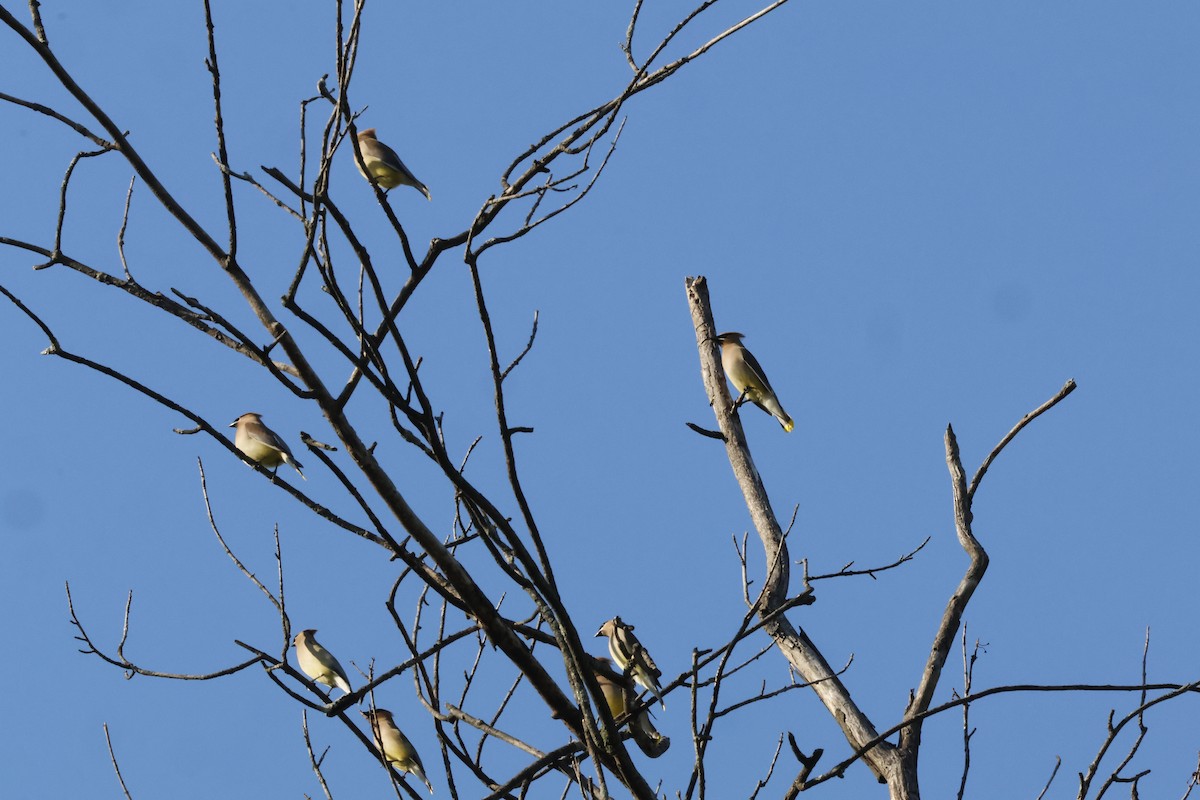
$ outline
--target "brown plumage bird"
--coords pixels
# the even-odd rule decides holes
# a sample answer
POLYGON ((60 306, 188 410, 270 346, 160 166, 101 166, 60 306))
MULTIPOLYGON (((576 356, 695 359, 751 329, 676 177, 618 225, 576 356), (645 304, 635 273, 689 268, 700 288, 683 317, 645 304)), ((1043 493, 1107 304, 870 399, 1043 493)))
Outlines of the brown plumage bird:
POLYGON ((624 623, 618 615, 603 624, 595 635, 608 637, 608 648, 613 660, 639 684, 653 693, 665 710, 659 679, 661 673, 649 653, 633 633, 634 626, 624 623))
POLYGON ((388 710, 377 708, 373 710, 361 712, 371 725, 376 745, 389 764, 404 773, 412 774, 424 783, 432 794, 434 789, 426 776, 419 756, 411 743, 395 724, 393 714, 388 710))
POLYGON ((302 465, 295 459, 286 443, 273 431, 262 422, 260 413, 249 412, 241 415, 228 426, 237 428, 234 443, 236 448, 252 460, 267 468, 277 469, 281 463, 288 463, 306 480, 301 469, 302 465))
POLYGON ((368 171, 382 188, 389 189, 402 185, 412 186, 426 196, 427 200, 431 200, 430 191, 405 165, 395 151, 376 139, 376 129, 370 128, 358 133, 357 137, 360 151, 366 171, 356 163, 360 172, 364 177, 368 177, 368 171))
POLYGON ((791 432, 795 426, 792 418, 784 411, 759 362, 741 342, 744 335, 738 332, 728 332, 718 335, 717 340, 721 348, 722 366, 726 375, 739 393, 739 398, 742 394, 761 409, 775 417, 786 432, 791 432))
POLYGON ((307 629, 297 634, 294 639, 298 663, 302 671, 315 682, 331 687, 336 687, 347 693, 351 692, 346 673, 336 658, 315 639, 316 629, 307 629))
MULTIPOLYGON (((593 671, 603 694, 610 713, 615 720, 620 718, 636 700, 633 684, 627 676, 617 671, 611 660, 604 658, 596 658, 598 667, 593 671)), ((635 742, 646 756, 656 759, 668 750, 671 740, 656 730, 651 721, 648 709, 643 708, 628 721, 635 742)))

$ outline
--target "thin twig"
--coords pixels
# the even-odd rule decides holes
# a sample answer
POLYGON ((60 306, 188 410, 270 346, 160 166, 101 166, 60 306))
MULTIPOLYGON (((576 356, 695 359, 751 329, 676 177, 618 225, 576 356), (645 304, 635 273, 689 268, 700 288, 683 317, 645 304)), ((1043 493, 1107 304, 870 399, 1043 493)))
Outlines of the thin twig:
POLYGON ((302 709, 302 732, 307 754, 310 760, 310 764, 327 800, 333 800, 331 793, 321 769, 321 765, 328 751, 328 747, 318 758, 314 753, 307 720, 307 712, 302 709))
MULTIPOLYGON (((1167 693, 1147 703, 1146 708, 1188 693, 1200 694, 1200 681, 1182 684, 1076 684, 1054 685, 1024 684, 1001 686, 979 691, 967 697, 959 697, 925 711, 916 718, 903 721, 880 733, 877 739, 868 742, 854 754, 818 777, 807 782, 804 788, 810 788, 831 779, 843 777, 846 769, 871 749, 878 746, 892 736, 918 721, 927 719, 950 710, 960 707, 965 703, 975 703, 985 698, 1012 693, 1136 692, 1163 691, 1167 693)), ((1136 716, 1136 709, 1131 716, 1136 716)))
POLYGON ((897 560, 887 565, 856 570, 851 568, 854 562, 850 562, 841 568, 838 572, 820 575, 808 576, 807 581, 812 582, 833 578, 852 576, 866 575, 874 579, 877 573, 893 569, 911 560, 930 542, 932 537, 927 536, 916 548, 898 558, 897 560))
POLYGON ((1061 757, 1056 756, 1055 765, 1046 783, 1036 799, 1037 800, 1043 800, 1053 781, 1061 765, 1061 757))
POLYGON ((102 724, 110 759, 123 794, 126 800, 133 800, 123 778, 113 747, 107 723, 102 724))
POLYGON ((122 633, 116 656, 110 656, 99 649, 93 642, 75 611, 68 581, 65 586, 67 596, 70 621, 78 632, 76 640, 84 643, 85 647, 78 652, 88 655, 95 655, 104 661, 125 670, 127 679, 136 674, 144 676, 180 680, 191 680, 200 681, 211 680, 236 673, 258 662, 258 657, 215 672, 198 674, 172 673, 149 669, 136 665, 124 657, 123 652, 129 633, 129 624, 132 601, 132 590, 128 595, 123 620, 122 633))
POLYGON ((1039 416, 1052 408, 1076 389, 1076 382, 1070 378, 1055 395, 1037 408, 1025 415, 993 449, 981 464, 971 481, 967 493, 969 499, 973 499, 976 490, 991 464, 1005 447, 1022 429, 1039 416))

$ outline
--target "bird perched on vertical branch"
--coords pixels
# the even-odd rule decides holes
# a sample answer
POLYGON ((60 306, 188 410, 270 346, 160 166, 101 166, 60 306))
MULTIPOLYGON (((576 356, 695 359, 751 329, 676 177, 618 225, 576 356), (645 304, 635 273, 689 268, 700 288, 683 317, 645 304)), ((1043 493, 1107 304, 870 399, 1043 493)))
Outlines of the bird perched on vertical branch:
MULTIPOLYGON (((599 666, 593 671, 610 712, 615 721, 624 715, 636 698, 632 682, 625 674, 616 671, 611 660, 604 658, 594 659, 599 666)), ((649 709, 643 708, 628 721, 635 742, 646 756, 656 759, 666 752, 670 745, 670 739, 657 731, 650 719, 649 709)))
POLYGON ((791 432, 795 426, 792 418, 784 411, 761 366, 753 354, 740 342, 744 335, 738 332, 728 332, 717 335, 717 341, 720 345, 723 370, 739 393, 739 399, 742 395, 763 410, 776 418, 786 432, 791 432))
POLYGON ((661 674, 654 661, 633 632, 634 626, 624 623, 619 616, 604 623, 595 635, 608 637, 608 649, 614 661, 640 685, 652 692, 663 708, 665 707, 658 678, 661 674))
POLYGON ((424 783, 432 794, 434 790, 425 773, 420 758, 412 744, 394 723, 393 714, 388 710, 377 708, 372 710, 361 712, 371 725, 376 745, 389 764, 404 773, 412 774, 424 783))
POLYGON ((368 172, 385 190, 401 185, 413 186, 426 196, 427 200, 431 200, 430 191, 405 165, 395 151, 376 139, 376 128, 369 128, 358 133, 357 137, 359 148, 366 171, 355 162, 361 174, 369 179, 368 172))
POLYGON ((348 694, 351 690, 346 673, 336 658, 315 639, 316 629, 306 629, 297 634, 294 639, 298 663, 302 671, 315 682, 331 687, 336 687, 348 694))
POLYGON ((237 449, 252 460, 265 467, 276 471, 280 463, 288 463, 306 480, 301 470, 302 465, 295 459, 286 443, 262 422, 260 413, 249 412, 241 415, 228 426, 237 428, 234 444, 237 449))

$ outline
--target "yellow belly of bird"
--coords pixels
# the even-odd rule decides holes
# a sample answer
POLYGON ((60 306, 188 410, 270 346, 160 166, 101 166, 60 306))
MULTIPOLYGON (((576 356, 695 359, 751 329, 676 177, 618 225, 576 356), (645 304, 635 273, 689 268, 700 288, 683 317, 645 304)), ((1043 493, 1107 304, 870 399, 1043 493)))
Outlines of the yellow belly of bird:
POLYGON ((388 189, 394 188, 399 185, 405 182, 404 177, 399 171, 393 169, 381 162, 376 161, 367 163, 368 169, 382 187, 388 189))
MULTIPOLYGON (((745 398, 751 402, 757 403, 762 401, 763 395, 761 391, 756 387, 752 376, 744 373, 737 368, 730 370, 729 377, 740 395, 744 394, 745 398)), ((738 397, 732 398, 736 401, 738 397)))
POLYGON ((243 452, 250 458, 266 468, 273 468, 278 466, 283 462, 282 453, 278 450, 263 444, 255 443, 251 443, 244 448, 243 452))

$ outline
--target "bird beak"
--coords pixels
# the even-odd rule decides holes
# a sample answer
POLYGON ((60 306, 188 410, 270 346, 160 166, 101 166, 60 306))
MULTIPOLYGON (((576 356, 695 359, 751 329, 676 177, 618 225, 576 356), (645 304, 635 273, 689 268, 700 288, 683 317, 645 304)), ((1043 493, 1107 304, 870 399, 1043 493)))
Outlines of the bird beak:
POLYGON ((228 427, 233 428, 237 426, 238 422, 239 421, 235 420, 233 422, 228 425, 228 427))

